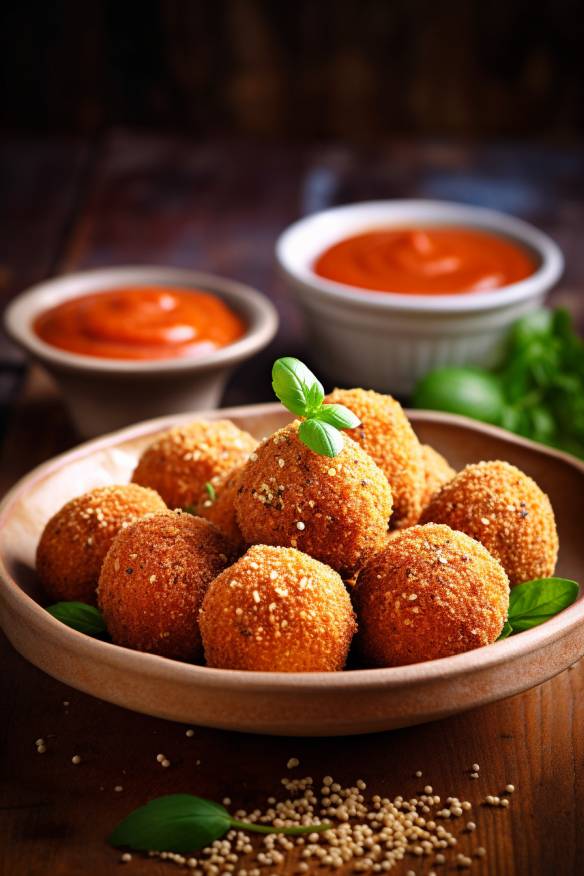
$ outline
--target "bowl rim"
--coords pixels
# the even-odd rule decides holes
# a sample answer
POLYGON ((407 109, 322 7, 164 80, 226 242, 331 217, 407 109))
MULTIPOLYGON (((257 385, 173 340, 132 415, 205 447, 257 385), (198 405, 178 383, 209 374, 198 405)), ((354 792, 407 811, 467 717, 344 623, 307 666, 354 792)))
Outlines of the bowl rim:
POLYGON ((126 265, 84 270, 57 276, 31 286, 18 295, 8 304, 4 316, 5 329, 12 339, 34 357, 45 363, 63 369, 131 375, 203 371, 226 367, 252 355, 271 341, 277 332, 279 321, 276 309, 267 297, 252 287, 235 280, 203 271, 155 265, 126 265), (127 360, 76 354, 50 345, 37 336, 32 327, 33 320, 42 312, 66 300, 95 292, 107 292, 129 283, 146 285, 164 283, 201 289, 213 293, 228 304, 236 302, 246 322, 246 330, 243 336, 232 343, 201 356, 150 360, 127 360))
MULTIPOLYGON (((272 693, 293 693, 301 689, 305 693, 322 693, 323 689, 352 692, 360 689, 381 690, 423 684, 436 679, 456 678, 518 659, 570 634, 584 619, 584 596, 542 625, 490 645, 436 660, 396 667, 358 669, 329 673, 277 673, 222 669, 190 664, 100 641, 73 630, 52 617, 39 603, 21 589, 7 568, 0 552, 0 599, 13 611, 24 613, 27 621, 40 634, 59 641, 62 647, 70 646, 82 656, 106 662, 110 666, 124 666, 130 671, 145 671, 159 680, 172 678, 186 683, 190 680, 210 689, 234 690, 246 686, 255 692, 272 693)), ((192 413, 148 420, 84 443, 51 459, 32 470, 12 487, 0 503, 0 530, 5 523, 15 502, 26 495, 37 481, 73 462, 100 449, 155 434, 171 425, 194 419, 192 413)), ((483 424, 466 417, 432 411, 408 410, 407 415, 414 422, 421 420, 462 425, 566 462, 584 475, 584 462, 564 452, 549 448, 491 425, 483 424)), ((196 413, 196 417, 212 419, 248 416, 252 413, 270 414, 283 411, 278 402, 260 405, 244 406, 196 413)))
POLYGON ((499 310, 542 294, 557 282, 564 270, 564 259, 560 248, 550 236, 525 220, 492 208, 446 200, 414 198, 410 199, 383 199, 351 203, 329 208, 299 219, 283 230, 275 244, 276 261, 284 277, 301 288, 326 300, 340 302, 362 310, 444 313, 464 313, 487 310, 499 310), (332 239, 337 241, 368 228, 419 222, 428 225, 460 225, 505 235, 535 252, 541 261, 535 272, 522 280, 490 291, 470 293, 433 295, 373 291, 326 279, 316 274, 305 258, 295 256, 294 251, 303 235, 318 237, 320 226, 335 220, 350 220, 355 222, 348 221, 342 233, 332 239))

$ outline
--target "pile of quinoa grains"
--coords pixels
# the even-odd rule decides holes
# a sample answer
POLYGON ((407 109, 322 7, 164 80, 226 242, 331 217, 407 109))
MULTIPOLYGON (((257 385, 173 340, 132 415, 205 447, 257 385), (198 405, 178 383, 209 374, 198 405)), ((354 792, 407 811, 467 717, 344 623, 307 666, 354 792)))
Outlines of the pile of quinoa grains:
MULTIPOLYGON (((440 797, 431 784, 425 783, 414 797, 397 796, 392 799, 368 792, 366 782, 361 779, 346 787, 326 775, 319 783, 311 777, 280 779, 285 793, 283 799, 268 797, 264 806, 248 811, 241 809, 231 812, 234 819, 270 828, 306 828, 304 835, 294 836, 276 832, 258 836, 234 827, 206 847, 190 854, 151 850, 147 856, 175 865, 196 876, 276 876, 276 872, 299 874, 342 870, 346 873, 385 873, 399 866, 399 873, 408 876, 438 876, 453 869, 470 871, 481 864, 487 851, 476 841, 481 828, 476 824, 484 809, 499 806, 507 808, 515 787, 509 783, 496 795, 490 795, 474 804, 469 800, 455 796, 440 797), (322 823, 331 824, 330 829, 322 831, 322 823)), ((141 858, 140 853, 124 851, 119 860, 123 864, 141 858)), ((295 757, 287 762, 288 770, 299 764, 295 757)), ((419 769, 412 777, 419 780, 423 774, 419 769)), ((225 797, 222 804, 229 805, 232 801, 225 797)), ((475 763, 469 772, 479 772, 475 763)))

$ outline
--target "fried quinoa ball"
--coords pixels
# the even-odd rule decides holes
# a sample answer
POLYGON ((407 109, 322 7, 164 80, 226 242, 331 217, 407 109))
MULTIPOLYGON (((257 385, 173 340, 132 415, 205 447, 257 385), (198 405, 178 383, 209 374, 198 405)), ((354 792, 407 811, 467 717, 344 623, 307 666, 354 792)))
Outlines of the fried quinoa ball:
POLYGON ((340 671, 344 666, 356 625, 350 598, 339 575, 329 567, 292 548, 259 545, 249 549, 244 556, 215 579, 206 593, 200 616, 200 625, 207 664, 211 667, 276 672, 340 671))
POLYGON ((98 587, 98 602, 113 642, 122 646, 185 661, 194 661, 203 655, 198 620, 198 613, 207 587, 232 559, 228 543, 210 522, 186 513, 168 511, 138 521, 121 531, 113 543, 104 561, 98 587))
POLYGON ((214 480, 214 486, 215 496, 211 497, 206 489, 199 498, 196 505, 197 513, 212 522, 236 548, 241 549, 245 544, 237 520, 235 508, 235 500, 240 483, 243 466, 239 466, 230 472, 214 480))
POLYGON ((427 506, 433 497, 443 485, 447 483, 455 477, 456 472, 439 452, 429 445, 422 445, 422 455, 424 464, 425 482, 425 488, 422 503, 423 509, 427 506))
POLYGON ((416 525, 398 533, 388 542, 384 551, 373 560, 360 575, 356 592, 360 652, 367 664, 378 666, 397 666, 441 658, 489 644, 497 639, 507 618, 509 599, 509 582, 504 570, 482 545, 463 533, 455 531, 444 525, 428 524, 423 526, 416 525))
POLYGON ((417 521, 421 512, 425 486, 425 475, 421 446, 400 404, 390 396, 357 388, 348 390, 336 389, 325 398, 325 403, 345 405, 359 417, 361 425, 347 432, 372 458, 385 474, 392 490, 394 509, 390 528, 401 528, 411 525, 417 521))
POLYGON ((236 499, 236 508, 238 523, 246 543, 294 547, 327 564, 344 576, 349 577, 382 547, 392 507, 391 491, 385 475, 359 446, 343 433, 344 446, 339 455, 332 459, 314 452, 301 442, 298 435, 299 421, 294 421, 263 441, 244 466, 236 499))
POLYGON ((152 490, 134 484, 96 488, 68 502, 47 522, 38 545, 36 555, 36 567, 42 585, 49 598, 56 601, 78 601, 95 604, 97 584, 103 560, 115 537, 121 529, 142 516, 166 510, 166 505, 160 496, 152 490))
POLYGON ((553 511, 548 497, 531 478, 509 463, 500 461, 489 461, 467 466, 434 497, 422 515, 421 522, 443 523, 463 532, 481 542, 501 564, 509 577, 511 586, 535 578, 551 576, 554 572, 558 550, 558 538, 553 511))
POLYGON ((176 427, 164 433, 144 451, 132 476, 133 482, 156 489, 170 508, 185 508, 196 503, 208 482, 214 483, 215 479, 245 461, 257 445, 257 441, 246 432, 241 430, 227 419, 208 422, 199 421, 176 427))

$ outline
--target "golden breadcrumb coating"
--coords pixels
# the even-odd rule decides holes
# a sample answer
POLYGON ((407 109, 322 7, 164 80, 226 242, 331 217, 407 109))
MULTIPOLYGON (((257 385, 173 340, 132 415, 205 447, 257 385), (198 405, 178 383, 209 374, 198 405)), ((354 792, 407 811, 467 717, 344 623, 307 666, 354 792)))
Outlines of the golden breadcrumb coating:
POLYGON ((259 545, 249 549, 244 556, 215 579, 206 594, 200 616, 200 624, 207 664, 211 667, 274 672, 297 672, 340 671, 344 666, 356 625, 350 598, 339 575, 329 567, 292 548, 259 545))
POLYGON ((456 472, 439 452, 429 445, 422 445, 422 455, 424 464, 425 482, 425 487, 422 502, 422 507, 425 508, 441 487, 455 477, 456 472))
POLYGON ((385 475, 359 446, 343 433, 344 448, 336 458, 330 458, 316 453, 301 442, 298 436, 299 421, 294 421, 263 441, 244 466, 236 499, 237 518, 243 537, 248 544, 265 544, 294 547, 327 564, 348 578, 382 546, 392 508, 391 492, 385 475))
POLYGON ((509 601, 509 582, 504 570, 483 546, 468 536, 443 525, 414 526, 397 533, 387 544, 385 550, 364 569, 359 578, 355 599, 359 624, 359 648, 365 663, 376 666, 397 666, 446 657, 494 642, 499 636, 507 617, 509 601))
POLYGON ((215 479, 212 483, 216 494, 213 498, 209 495, 209 491, 205 489, 198 499, 196 506, 197 513, 214 523, 217 527, 234 546, 239 549, 243 548, 245 544, 237 521, 235 506, 235 499, 239 488, 241 473, 244 466, 239 466, 230 472, 215 479))
POLYGON ((214 480, 244 462, 257 445, 257 441, 246 432, 241 430, 227 419, 208 422, 199 421, 176 427, 164 433, 144 451, 132 476, 133 482, 156 489, 170 508, 184 508, 195 504, 203 491, 206 483, 214 480))
POLYGON ((114 538, 122 527, 147 514, 163 511, 167 508, 161 497, 155 491, 136 485, 130 484, 96 488, 68 502, 47 522, 40 539, 36 554, 36 567, 42 585, 49 598, 55 601, 72 600, 95 604, 97 584, 103 560, 114 538))
POLYGON ((551 576, 555 568, 559 546, 554 514, 548 497, 531 478, 509 463, 500 461, 489 461, 467 466, 434 497, 422 515, 421 522, 443 523, 462 531, 481 542, 495 558, 499 560, 509 576, 511 586, 534 578, 551 576))
POLYGON ((348 390, 336 389, 324 399, 326 403, 344 404, 361 419, 361 426, 347 432, 373 459, 386 475, 392 491, 394 508, 390 524, 391 528, 401 528, 411 525, 417 521, 422 508, 422 501, 425 489, 425 477, 421 446, 400 404, 390 396, 357 388, 348 390))
POLYGON ((114 541, 104 561, 98 587, 98 602, 113 642, 119 645, 176 659, 192 661, 202 657, 202 647, 198 621, 198 614, 206 589, 215 576, 221 572, 232 559, 231 549, 226 540, 210 522, 186 513, 167 511, 138 521, 120 532, 114 541))

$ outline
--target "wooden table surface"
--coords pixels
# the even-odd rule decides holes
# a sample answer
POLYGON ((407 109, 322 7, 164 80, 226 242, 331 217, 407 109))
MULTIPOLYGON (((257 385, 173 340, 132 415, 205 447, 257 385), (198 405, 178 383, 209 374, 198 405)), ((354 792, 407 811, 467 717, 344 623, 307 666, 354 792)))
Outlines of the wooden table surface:
MULTIPOLYGON (((132 808, 161 793, 189 792, 250 807, 277 793, 289 757, 299 757, 298 775, 332 775, 344 783, 364 778, 373 794, 410 796, 419 790, 418 769, 440 795, 465 796, 476 804, 511 781, 518 788, 508 810, 475 807, 476 833, 462 833, 456 853, 484 846, 488 854, 467 872, 508 876, 584 873, 584 666, 582 662, 540 687, 511 699, 437 723, 368 737, 309 740, 254 737, 198 728, 187 738, 184 727, 122 710, 69 689, 31 667, 1 639, 0 873, 9 876, 100 876, 118 871, 119 854, 104 843, 109 829, 132 808), (39 736, 48 740, 48 753, 37 755, 34 743, 39 736), (474 761, 481 765, 480 778, 473 782, 467 772, 474 761), (162 770, 154 758, 163 751, 173 764, 162 770), (83 758, 79 767, 70 762, 75 753, 83 758)), ((224 396, 226 405, 270 399, 269 365, 275 354, 297 354, 310 361, 298 315, 287 300, 273 267, 273 243, 279 231, 294 218, 328 205, 358 199, 407 196, 448 198, 499 207, 535 222, 554 236, 565 252, 568 270, 553 299, 568 306, 584 328, 584 246, 584 155, 578 150, 496 144, 488 146, 394 143, 374 150, 349 147, 204 143, 113 130, 98 141, 6 141, 0 148, 0 288, 3 299, 44 277, 81 268, 132 263, 169 264, 210 270, 251 283, 272 297, 282 314, 282 330, 270 350, 236 374, 224 396)), ((73 445, 77 440, 54 387, 38 373, 27 373, 20 355, 2 340, 0 386, 2 421, 1 492, 35 464, 73 445)), ((153 876, 180 871, 173 864, 134 857, 123 872, 153 876)), ((431 866, 411 857, 392 872, 427 874, 431 866)), ((456 865, 453 858, 436 872, 452 872, 456 865)), ((293 873, 292 861, 282 868, 263 871, 293 873)))

